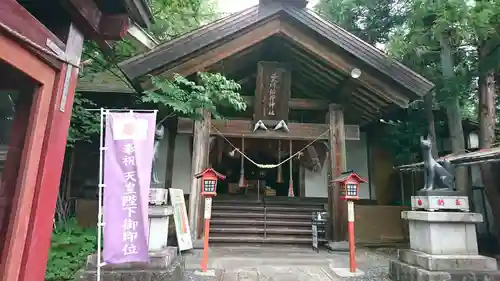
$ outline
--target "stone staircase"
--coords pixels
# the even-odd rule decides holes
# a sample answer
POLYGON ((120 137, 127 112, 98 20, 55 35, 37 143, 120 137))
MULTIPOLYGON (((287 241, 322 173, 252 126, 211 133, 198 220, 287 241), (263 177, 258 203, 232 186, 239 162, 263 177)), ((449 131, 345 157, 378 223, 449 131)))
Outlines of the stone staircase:
POLYGON ((254 198, 239 198, 235 199, 221 198, 215 197, 212 206, 212 215, 210 231, 210 243, 235 243, 246 244, 250 243, 267 244, 290 244, 295 245, 312 243, 312 235, 311 224, 312 212, 321 211, 325 211, 324 206, 326 199, 291 198, 281 197, 266 197, 262 200, 258 201, 254 198))

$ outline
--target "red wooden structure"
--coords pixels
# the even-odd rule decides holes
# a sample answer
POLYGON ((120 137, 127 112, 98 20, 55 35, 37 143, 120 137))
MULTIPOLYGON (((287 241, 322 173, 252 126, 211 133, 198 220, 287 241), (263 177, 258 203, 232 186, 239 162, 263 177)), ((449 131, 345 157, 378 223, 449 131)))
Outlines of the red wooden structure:
POLYGON ((0 191, 0 281, 42 281, 44 278, 52 230, 54 211, 58 192, 68 130, 84 38, 95 40, 105 50, 111 50, 109 41, 122 38, 133 21, 143 26, 148 26, 152 17, 144 0, 48 0, 44 1, 26 0, 1 0, 0 7, 0 95, 11 94, 15 97, 15 112, 5 165, 2 173, 0 191))

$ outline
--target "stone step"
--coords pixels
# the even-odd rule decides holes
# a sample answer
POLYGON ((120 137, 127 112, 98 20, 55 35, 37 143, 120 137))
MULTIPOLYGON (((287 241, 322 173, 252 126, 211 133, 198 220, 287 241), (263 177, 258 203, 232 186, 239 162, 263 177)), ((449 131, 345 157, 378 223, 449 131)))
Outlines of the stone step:
POLYGON ((219 243, 262 243, 285 244, 312 244, 312 237, 303 237, 279 235, 273 236, 269 235, 264 238, 264 235, 240 235, 236 236, 232 235, 225 236, 210 236, 210 242, 219 243))
POLYGON ((267 207, 256 205, 247 205, 225 204, 213 203, 212 208, 213 211, 218 210, 228 210, 234 212, 257 211, 264 211, 264 208, 268 212, 284 212, 282 213, 291 212, 309 213, 316 212, 325 212, 323 206, 288 206, 290 205, 284 206, 265 206, 267 207))
POLYGON ((239 212, 221 211, 217 210, 212 212, 212 218, 262 218, 266 217, 269 219, 287 219, 304 220, 311 221, 311 214, 293 213, 269 213, 265 214, 262 212, 239 212))
POLYGON ((257 244, 261 243, 272 244, 288 244, 307 245, 312 243, 312 232, 311 227, 312 213, 320 211, 324 212, 324 205, 327 201, 323 199, 316 200, 312 200, 301 198, 296 198, 264 197, 260 203, 253 198, 230 199, 226 198, 214 198, 212 206, 212 215, 210 235, 210 241, 214 243, 244 243, 257 244))
POLYGON ((300 226, 311 227, 311 222, 309 221, 282 220, 269 220, 265 221, 262 219, 251 219, 247 220, 243 219, 226 219, 214 218, 210 221, 212 226, 221 225, 263 225, 265 224, 269 226, 275 226, 273 225, 280 226, 300 226))
POLYGON ((228 233, 237 234, 263 234, 265 233, 270 234, 295 235, 299 235, 312 236, 312 229, 308 228, 295 228, 273 227, 265 229, 264 227, 211 227, 210 230, 211 235, 214 234, 230 234, 228 233))
POLYGON ((242 205, 238 206, 229 204, 219 204, 219 202, 212 204, 212 211, 220 210, 237 212, 256 211, 264 211, 264 207, 262 204, 261 206, 255 205, 242 205))

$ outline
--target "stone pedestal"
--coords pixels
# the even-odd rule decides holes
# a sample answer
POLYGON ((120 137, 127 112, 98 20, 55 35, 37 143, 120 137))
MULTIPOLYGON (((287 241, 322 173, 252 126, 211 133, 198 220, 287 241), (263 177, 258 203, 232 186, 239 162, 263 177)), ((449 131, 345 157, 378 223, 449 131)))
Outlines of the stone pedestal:
MULTIPOLYGON (((410 250, 399 250, 398 260, 390 261, 389 276, 393 281, 412 281, 469 280, 500 280, 500 273, 495 259, 478 255, 478 250, 475 224, 483 221, 482 214, 466 212, 456 212, 442 211, 438 212, 428 211, 402 211, 402 218, 408 220, 410 236, 410 250)), ((414 197, 411 202, 416 202, 414 197)))
MULTIPOLYGON (((163 281, 168 280, 175 281, 179 281, 183 280, 184 268, 184 260, 177 255, 177 248, 173 247, 169 247, 160 251, 150 252, 150 261, 147 263, 128 263, 113 265, 105 265, 101 267, 101 277, 100 281, 135 281, 139 280, 150 281, 163 281)), ((75 280, 82 281, 97 281, 97 258, 95 254, 88 257, 85 269, 80 272, 75 280)))
POLYGON ((408 220, 410 236, 410 245, 411 249, 433 255, 477 255, 478 251, 475 224, 482 221, 482 214, 463 212, 437 212, 415 211, 402 211, 402 218, 408 220))
POLYGON ((158 251, 167 247, 167 243, 169 232, 169 219, 173 214, 173 210, 172 206, 162 205, 149 205, 149 237, 148 241, 149 245, 149 251, 158 251))

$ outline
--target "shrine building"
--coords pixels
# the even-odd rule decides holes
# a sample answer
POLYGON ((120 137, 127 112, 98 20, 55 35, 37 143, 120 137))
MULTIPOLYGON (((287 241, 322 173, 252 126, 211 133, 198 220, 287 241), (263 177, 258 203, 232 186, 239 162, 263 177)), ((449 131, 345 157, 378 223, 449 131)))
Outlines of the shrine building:
MULTIPOLYGON (((384 53, 306 8, 307 0, 261 0, 259 4, 206 25, 156 47, 119 64, 132 86, 139 92, 152 88, 150 75, 171 78, 175 73, 191 79, 199 72, 218 72, 242 85, 241 94, 249 107, 244 112, 222 111, 225 120, 217 120, 204 113, 204 119, 195 121, 181 117, 169 123, 164 147, 165 155, 164 183, 166 188, 179 188, 189 195, 189 206, 191 211, 190 218, 195 221, 193 231, 201 236, 202 205, 199 180, 193 180, 193 176, 208 166, 227 176, 225 180, 219 182, 214 203, 210 238, 212 243, 283 243, 290 244, 311 243, 310 223, 312 211, 327 211, 331 216, 327 234, 334 241, 345 240, 347 215, 345 205, 330 182, 343 172, 353 170, 369 182, 361 184, 358 216, 370 216, 371 211, 364 205, 376 205, 376 196, 385 196, 382 184, 376 184, 376 170, 385 167, 383 156, 379 158, 371 151, 371 140, 377 137, 377 130, 371 125, 393 109, 408 107, 410 102, 421 98, 432 90, 433 84, 415 72, 389 57, 384 53)), ((401 208, 390 212, 398 221, 401 208)))

